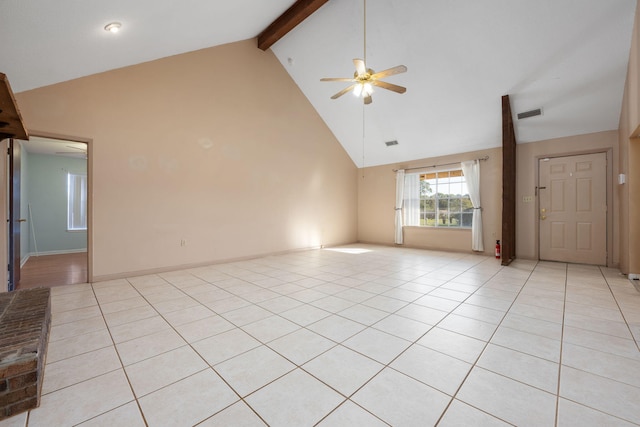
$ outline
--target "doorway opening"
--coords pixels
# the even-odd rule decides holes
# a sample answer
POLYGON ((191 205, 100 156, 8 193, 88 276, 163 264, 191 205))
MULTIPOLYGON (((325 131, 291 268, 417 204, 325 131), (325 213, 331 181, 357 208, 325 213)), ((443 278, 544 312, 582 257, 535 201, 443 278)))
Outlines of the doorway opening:
POLYGON ((13 206, 14 218, 20 224, 14 228, 20 235, 10 240, 10 244, 18 245, 10 251, 14 253, 13 260, 19 259, 19 265, 10 266, 10 278, 14 278, 13 289, 24 289, 42 286, 46 287, 84 283, 88 282, 88 180, 87 143, 70 140, 32 136, 29 141, 13 141, 14 158, 10 183, 12 196, 9 201, 13 206), (19 166, 15 158, 15 145, 19 145, 19 166))

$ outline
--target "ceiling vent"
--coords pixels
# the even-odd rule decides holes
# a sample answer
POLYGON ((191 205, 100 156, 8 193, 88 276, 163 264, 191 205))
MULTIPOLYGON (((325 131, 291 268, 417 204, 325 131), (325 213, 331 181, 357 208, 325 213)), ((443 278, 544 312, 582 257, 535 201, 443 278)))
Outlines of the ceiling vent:
POLYGON ((385 145, 389 147, 390 146, 398 145, 398 141, 396 140, 391 140, 393 141, 389 141, 385 142, 385 145))
POLYGON ((517 118, 519 119, 523 119, 537 116, 542 115, 542 110, 539 108, 532 110, 528 111, 517 114, 517 118))

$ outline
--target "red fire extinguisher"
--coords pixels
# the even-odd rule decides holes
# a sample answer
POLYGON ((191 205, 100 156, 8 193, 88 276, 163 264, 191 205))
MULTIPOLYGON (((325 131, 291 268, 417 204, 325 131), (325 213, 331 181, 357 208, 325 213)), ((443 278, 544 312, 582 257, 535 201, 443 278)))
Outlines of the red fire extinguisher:
POLYGON ((496 241, 495 252, 495 257, 496 259, 500 259, 501 257, 501 251, 500 240, 498 240, 496 241))

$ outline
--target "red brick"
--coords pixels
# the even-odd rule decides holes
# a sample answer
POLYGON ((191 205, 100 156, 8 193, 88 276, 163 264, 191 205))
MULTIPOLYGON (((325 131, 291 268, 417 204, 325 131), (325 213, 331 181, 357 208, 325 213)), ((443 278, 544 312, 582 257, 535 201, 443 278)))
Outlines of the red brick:
POLYGON ((0 371, 0 378, 9 378, 21 374, 36 370, 38 362, 37 358, 32 356, 29 360, 25 360, 13 363, 0 371))
POLYGON ((16 390, 11 390, 5 393, 4 395, 0 396, 0 407, 5 407, 16 403, 26 398, 30 397, 27 392, 27 388, 24 388, 16 390))
POLYGON ((37 407, 39 400, 41 382, 46 354, 46 348, 51 319, 50 306, 50 289, 46 288, 29 289, 4 294, 0 294, 0 419, 37 407))
POLYGON ((32 372, 14 377, 7 380, 9 385, 9 389, 12 390, 22 388, 36 383, 38 376, 37 371, 32 371, 32 372))
POLYGON ((33 398, 26 399, 13 405, 6 407, 0 414, 0 419, 13 416, 31 409, 37 408, 38 404, 37 398, 33 397, 33 398))

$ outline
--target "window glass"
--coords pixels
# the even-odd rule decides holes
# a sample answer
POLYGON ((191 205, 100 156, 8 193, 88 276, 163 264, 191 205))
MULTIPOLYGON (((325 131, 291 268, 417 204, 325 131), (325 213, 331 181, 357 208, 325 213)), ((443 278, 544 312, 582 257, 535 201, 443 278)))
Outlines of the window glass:
POLYGON ((68 173, 68 186, 67 190, 68 198, 67 231, 79 231, 87 229, 87 178, 85 174, 80 174, 68 173))
MULTIPOLYGON (((440 227, 472 227, 473 207, 468 192, 465 179, 461 169, 433 172, 419 174, 419 197, 420 201, 419 220, 419 226, 440 227)), ((413 194, 407 196, 416 198, 413 194)))

